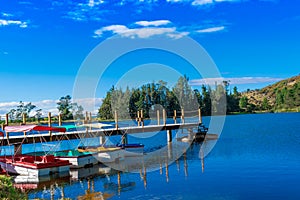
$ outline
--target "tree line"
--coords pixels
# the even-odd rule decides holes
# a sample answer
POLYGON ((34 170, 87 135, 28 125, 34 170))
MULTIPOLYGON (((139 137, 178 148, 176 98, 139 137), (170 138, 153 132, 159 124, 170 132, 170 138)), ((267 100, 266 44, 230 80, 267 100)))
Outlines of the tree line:
MULTIPOLYGON (((166 82, 162 80, 156 83, 145 84, 138 88, 131 88, 127 87, 126 89, 112 87, 107 93, 101 105, 98 110, 98 117, 103 120, 110 120, 114 119, 114 113, 116 110, 120 119, 137 119, 137 112, 143 110, 143 118, 156 118, 156 114, 157 110, 161 111, 165 109, 168 118, 174 117, 174 110, 179 117, 183 108, 186 116, 191 116, 196 115, 199 108, 201 109, 202 115, 207 116, 214 114, 228 114, 245 112, 250 113, 256 111, 270 111, 274 110, 295 108, 300 106, 300 82, 296 83, 292 87, 280 89, 274 88, 275 98, 275 105, 271 104, 266 96, 259 105, 251 104, 246 96, 239 92, 236 86, 231 90, 229 89, 230 81, 224 81, 220 84, 215 83, 215 86, 203 85, 197 89, 192 89, 189 84, 189 78, 186 76, 182 76, 177 81, 173 88, 169 88, 166 82)), ((22 122, 22 117, 25 113, 27 121, 39 121, 43 118, 42 110, 30 102, 26 103, 20 101, 18 106, 12 109, 8 112, 9 118, 11 122, 22 122)), ((70 94, 60 98, 57 103, 57 109, 63 120, 84 119, 84 111, 83 107, 73 102, 70 94)))
POLYGON ((169 118, 174 116, 174 110, 180 117, 181 111, 184 108, 185 116, 189 115, 192 116, 197 114, 199 107, 201 110, 203 115, 207 116, 213 114, 223 114, 227 113, 240 112, 244 109, 240 103, 241 97, 241 93, 238 92, 237 87, 233 87, 233 94, 229 89, 229 82, 225 81, 221 84, 215 84, 214 87, 202 85, 200 89, 192 89, 189 84, 189 78, 186 76, 181 76, 173 88, 169 88, 166 82, 160 81, 157 83, 151 83, 143 85, 139 88, 125 89, 112 87, 107 93, 98 111, 98 116, 100 119, 109 120, 114 118, 114 112, 117 111, 119 118, 126 119, 136 119, 138 111, 143 111, 144 118, 152 118, 153 115, 156 119, 156 111, 159 110, 165 109, 166 113, 169 118))
MULTIPOLYGON (((25 103, 22 101, 20 101, 16 108, 11 109, 8 113, 9 118, 11 122, 22 122, 23 115, 25 115, 28 122, 33 122, 35 121, 40 122, 40 121, 43 117, 43 113, 41 108, 39 108, 35 105, 30 102, 29 103, 25 103)), ((84 110, 82 106, 72 102, 71 97, 70 95, 67 95, 60 98, 57 103, 56 102, 58 111, 62 118, 62 120, 67 120, 78 119, 78 118, 82 119, 84 116, 84 110)))

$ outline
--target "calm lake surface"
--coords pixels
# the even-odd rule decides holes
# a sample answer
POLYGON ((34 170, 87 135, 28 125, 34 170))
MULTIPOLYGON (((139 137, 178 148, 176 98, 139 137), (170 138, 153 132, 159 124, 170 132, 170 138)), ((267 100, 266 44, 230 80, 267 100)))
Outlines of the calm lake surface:
MULTIPOLYGON (((56 179, 52 182, 47 180, 43 183, 35 186, 41 188, 29 191, 28 196, 31 200, 32 198, 58 199, 64 196, 68 198, 75 199, 86 194, 99 196, 109 199, 124 199, 141 200, 150 199, 154 200, 163 199, 250 199, 300 199, 300 187, 299 183, 300 177, 300 113, 284 113, 280 114, 262 114, 227 116, 223 131, 213 150, 202 160, 200 151, 206 144, 193 144, 181 158, 169 166, 162 164, 162 168, 154 171, 142 169, 137 173, 128 173, 116 171, 101 165, 91 168, 73 171, 74 178, 56 179), (94 174, 99 174, 87 178, 87 174, 94 174)), ((153 137, 151 144, 153 148, 166 141, 166 134, 153 137)), ((208 123, 209 118, 205 118, 204 123, 208 123)), ((149 141, 145 142, 150 145, 149 141)))

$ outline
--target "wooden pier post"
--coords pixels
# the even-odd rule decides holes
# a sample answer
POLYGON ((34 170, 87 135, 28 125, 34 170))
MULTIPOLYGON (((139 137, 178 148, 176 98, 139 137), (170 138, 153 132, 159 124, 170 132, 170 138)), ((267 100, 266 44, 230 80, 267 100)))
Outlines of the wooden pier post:
POLYGON ((172 130, 167 130, 167 142, 172 142, 172 130))
POLYGON ((5 125, 8 126, 9 124, 9 115, 7 113, 5 116, 5 125))
POLYGON ((59 126, 62 126, 62 115, 60 113, 58 116, 58 122, 59 126))
POLYGON ((144 175, 143 176, 144 188, 147 188, 147 173, 146 166, 144 166, 144 175))
MULTIPOLYGON (((26 113, 22 113, 22 124, 20 125, 26 125, 26 113)), ((22 132, 24 133, 24 136, 26 136, 26 131, 22 132)))
POLYGON ((160 125, 160 113, 158 109, 157 112, 157 125, 160 125))
POLYGON ((144 123, 143 114, 143 108, 141 111, 141 121, 142 127, 144 127, 144 123))
POLYGON ((205 170, 204 165, 204 154, 203 149, 201 144, 200 152, 200 156, 201 162, 202 173, 204 173, 204 168, 205 170))
POLYGON ((174 120, 174 124, 178 123, 177 122, 176 117, 177 119, 177 112, 178 111, 174 110, 174 114, 173 118, 174 120))
POLYGON ((118 173, 118 193, 119 197, 121 193, 121 187, 122 189, 121 184, 121 174, 119 170, 118 173))
POLYGON ((163 111, 163 124, 166 125, 166 112, 164 108, 163 111))
POLYGON ((88 123, 88 112, 86 110, 85 117, 85 123, 88 123))
POLYGON ((168 143, 167 146, 167 148, 168 152, 167 150, 168 156, 168 160, 172 160, 174 156, 173 155, 173 148, 172 143, 168 143))
MULTIPOLYGON (((51 116, 51 112, 48 112, 48 126, 51 127, 52 121, 51 116)), ((52 140, 52 133, 53 132, 49 131, 50 139, 51 142, 52 140)))
POLYGON ((184 116, 184 109, 182 107, 181 114, 181 123, 184 124, 185 123, 184 116))
POLYGON ((202 118, 201 109, 199 107, 198 111, 199 119, 199 124, 202 124, 202 118))
POLYGON ((165 163, 166 173, 166 181, 168 184, 169 180, 169 167, 168 169, 169 165, 168 167, 168 162, 165 163))
POLYGON ((92 114, 93 113, 89 112, 89 118, 91 124, 92 122, 92 114))
POLYGON ((187 158, 186 151, 183 155, 184 161, 184 171, 186 178, 188 175, 188 167, 187 158))
POLYGON ((23 121, 22 125, 25 125, 26 123, 26 113, 22 113, 22 121, 23 121))
POLYGON ((139 127, 140 125, 140 113, 141 112, 137 111, 137 123, 139 127))
POLYGON ((115 128, 118 129, 118 114, 116 110, 115 111, 115 128))

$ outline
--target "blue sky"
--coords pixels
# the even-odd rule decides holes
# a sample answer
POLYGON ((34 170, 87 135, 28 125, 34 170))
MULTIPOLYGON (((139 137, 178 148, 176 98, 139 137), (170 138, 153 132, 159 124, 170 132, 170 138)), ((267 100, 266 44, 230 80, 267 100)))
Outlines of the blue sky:
MULTIPOLYGON (((231 81, 232 85, 236 85, 242 90, 262 87, 278 80, 299 74, 300 64, 299 54, 300 50, 300 15, 299 10, 300 2, 296 0, 285 1, 275 0, 145 0, 136 1, 130 0, 89 0, 73 1, 67 0, 55 1, 51 0, 29 1, 0 0, 0 62, 1 82, 0 115, 19 101, 33 102, 47 110, 62 96, 72 93, 74 81, 81 64, 89 53, 100 43, 111 36, 118 35, 122 37, 141 37, 145 39, 164 34, 171 35, 175 38, 186 35, 200 43, 212 57, 223 77, 231 81)), ((106 76, 107 85, 97 92, 97 98, 103 97, 106 91, 114 82, 113 77, 106 76)), ((120 65, 111 70, 117 72, 120 65)), ((193 79, 198 79, 192 75, 186 74, 193 79)), ((196 83, 200 83, 200 80, 192 80, 196 83)))

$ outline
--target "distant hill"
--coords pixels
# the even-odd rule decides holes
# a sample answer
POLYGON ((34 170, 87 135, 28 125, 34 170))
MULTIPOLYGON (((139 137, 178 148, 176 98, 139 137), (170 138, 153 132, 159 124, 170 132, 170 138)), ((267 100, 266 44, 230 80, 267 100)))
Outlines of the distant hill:
POLYGON ((252 90, 242 93, 242 97, 243 96, 247 97, 248 103, 254 105, 258 108, 262 108, 262 110, 271 110, 276 111, 285 110, 289 110, 300 111, 300 75, 297 76, 293 77, 278 82, 272 85, 270 85, 261 89, 252 90))

